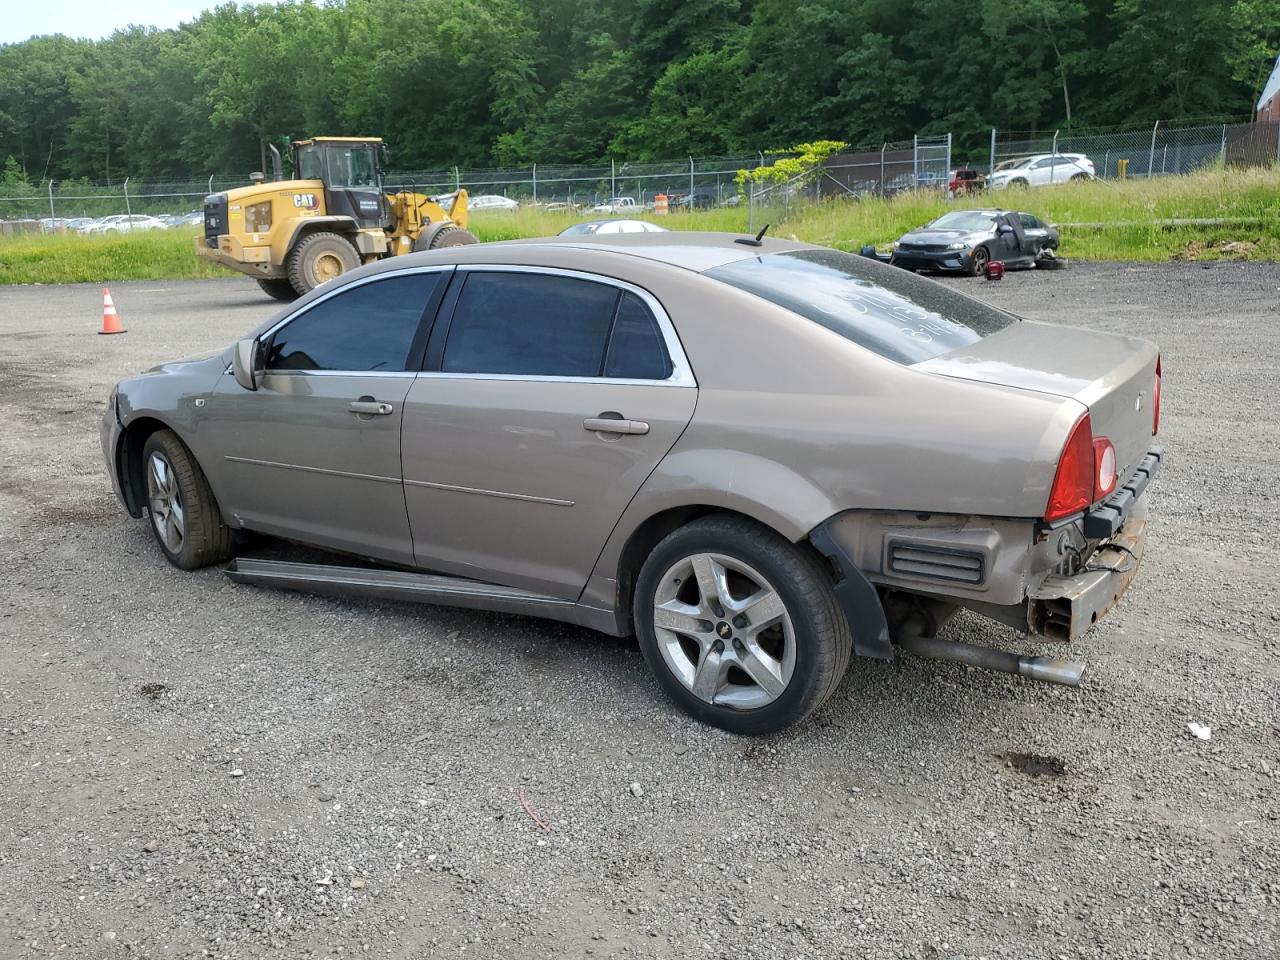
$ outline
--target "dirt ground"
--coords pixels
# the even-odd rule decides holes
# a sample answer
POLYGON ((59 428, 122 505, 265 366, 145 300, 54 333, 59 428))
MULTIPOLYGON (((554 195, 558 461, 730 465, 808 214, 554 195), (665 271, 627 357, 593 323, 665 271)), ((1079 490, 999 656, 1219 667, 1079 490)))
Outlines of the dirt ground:
MULTIPOLYGON (((128 335, 99 337, 99 287, 0 287, 0 957, 317 957, 1132 958, 1268 958, 1280 951, 1280 494, 1276 375, 1280 346, 1280 265, 1074 265, 1066 271, 1010 274, 1003 282, 947 281, 1028 316, 1154 337, 1163 347, 1166 468, 1152 488, 1150 548, 1133 590, 1075 652, 1090 664, 1081 689, 1052 687, 905 656, 892 663, 856 661, 835 698, 807 725, 755 742, 696 725, 662 699, 633 643, 534 620, 428 607, 342 602, 234 585, 217 569, 183 574, 164 563, 146 528, 115 504, 103 468, 97 427, 111 384, 148 366, 220 347, 276 309, 246 280, 113 285, 128 335), (1189 721, 1211 727, 1207 742, 1188 733, 1189 721)), ((953 638, 1014 646, 1017 636, 972 616, 947 627, 953 638)))

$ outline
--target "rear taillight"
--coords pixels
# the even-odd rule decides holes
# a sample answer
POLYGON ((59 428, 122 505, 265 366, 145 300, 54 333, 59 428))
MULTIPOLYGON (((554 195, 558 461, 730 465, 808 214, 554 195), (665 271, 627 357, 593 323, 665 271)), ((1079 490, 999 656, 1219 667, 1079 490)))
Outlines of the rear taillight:
POLYGON ((1155 374, 1153 390, 1153 417, 1152 436, 1157 435, 1159 427, 1162 379, 1161 358, 1162 357, 1158 356, 1155 370, 1155 374))
POLYGON ((1045 521, 1052 522, 1074 514, 1088 507, 1092 501, 1095 474, 1094 461, 1094 449, 1090 416, 1086 413, 1072 428, 1059 460, 1044 517, 1045 521))
POLYGON ((1091 417, 1086 413, 1072 428, 1060 457, 1044 515, 1045 522, 1053 522, 1078 513, 1114 491, 1117 481, 1117 467, 1115 449, 1106 437, 1093 438, 1091 417))

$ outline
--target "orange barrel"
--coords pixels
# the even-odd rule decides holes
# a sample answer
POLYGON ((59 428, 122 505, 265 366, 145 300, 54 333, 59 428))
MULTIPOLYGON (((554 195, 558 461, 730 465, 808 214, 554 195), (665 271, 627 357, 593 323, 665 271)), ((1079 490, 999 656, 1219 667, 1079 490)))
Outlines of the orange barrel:
POLYGON ((669 213, 668 198, 666 194, 658 193, 654 199, 654 215, 666 215, 669 213))

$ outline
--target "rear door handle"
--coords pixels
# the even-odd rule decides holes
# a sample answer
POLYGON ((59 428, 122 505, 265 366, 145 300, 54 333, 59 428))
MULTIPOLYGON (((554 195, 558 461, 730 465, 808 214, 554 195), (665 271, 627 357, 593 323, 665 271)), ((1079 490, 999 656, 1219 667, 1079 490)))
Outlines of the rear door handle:
POLYGON ((585 418, 583 422, 584 429, 593 432, 633 435, 644 435, 648 433, 650 428, 647 422, 635 420, 601 417, 585 418))
POLYGON ((394 409, 392 404, 373 400, 357 400, 349 403, 347 408, 350 412, 362 415, 390 415, 394 409))

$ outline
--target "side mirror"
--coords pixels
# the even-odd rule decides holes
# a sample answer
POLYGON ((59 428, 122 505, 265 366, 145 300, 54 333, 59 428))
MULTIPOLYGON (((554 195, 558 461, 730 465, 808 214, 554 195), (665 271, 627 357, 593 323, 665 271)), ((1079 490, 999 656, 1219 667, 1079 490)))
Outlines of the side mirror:
POLYGON ((232 361, 232 370, 237 383, 246 390, 256 391, 263 376, 264 366, 263 347, 259 340, 251 338, 238 340, 234 347, 232 361))
POLYGON ((998 224, 997 233, 1001 235, 1012 233, 1013 229, 1008 223, 1003 223, 999 225, 998 224))

